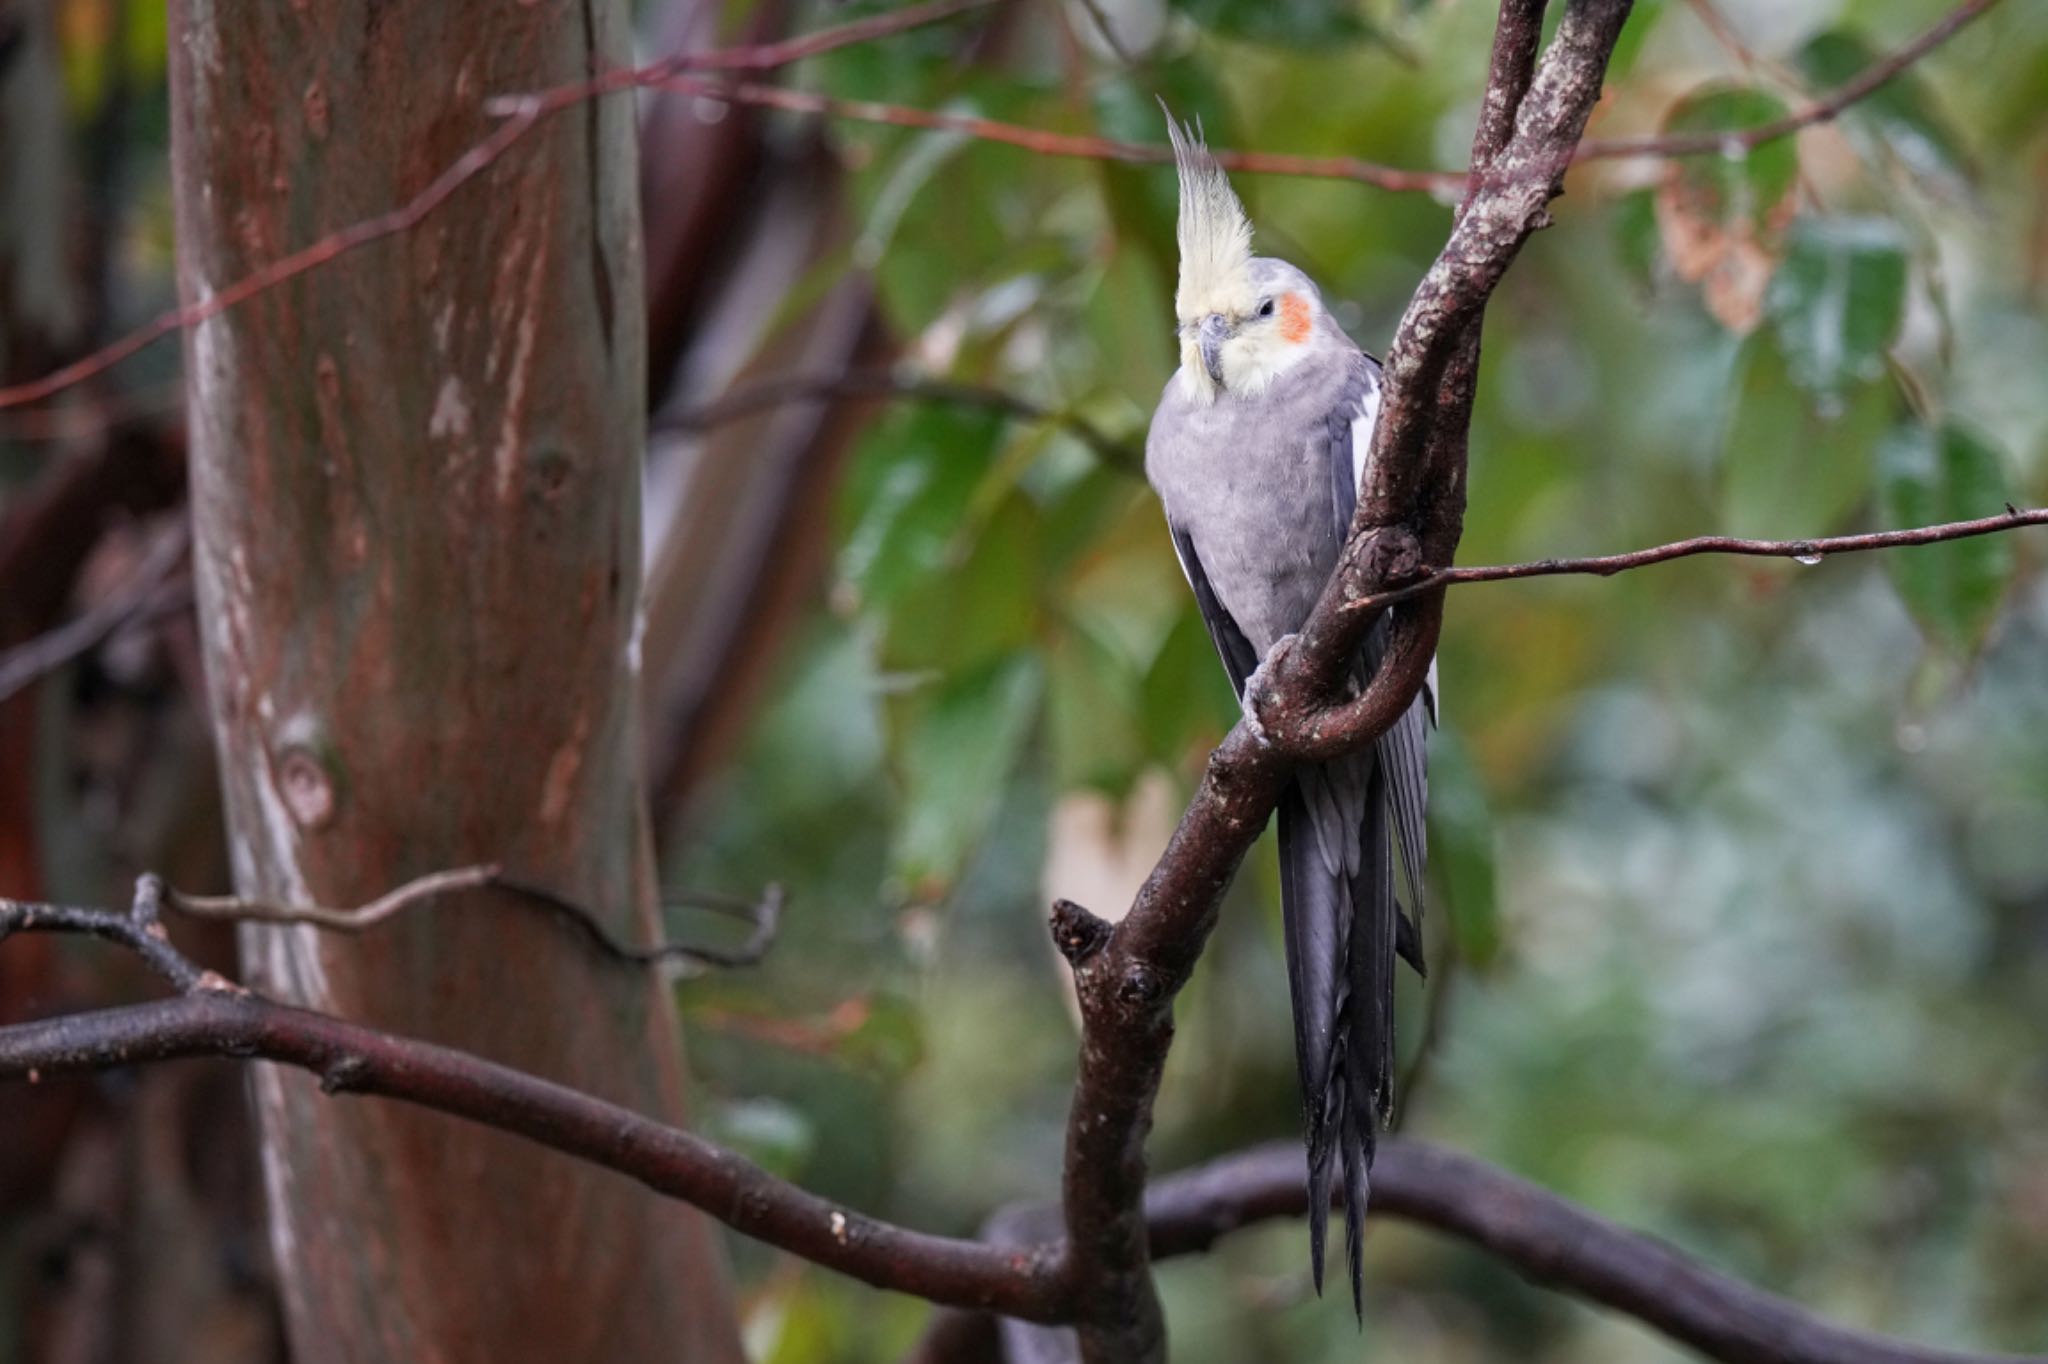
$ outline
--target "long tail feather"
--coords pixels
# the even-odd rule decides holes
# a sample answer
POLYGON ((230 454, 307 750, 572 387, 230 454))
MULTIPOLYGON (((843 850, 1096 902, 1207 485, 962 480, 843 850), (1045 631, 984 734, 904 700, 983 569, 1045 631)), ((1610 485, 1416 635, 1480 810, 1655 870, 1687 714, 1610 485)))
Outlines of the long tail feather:
POLYGON ((1346 1264, 1355 1306, 1362 1315, 1362 1233, 1377 1133, 1391 1112, 1393 1094, 1394 964, 1403 939, 1403 918, 1396 898, 1392 828, 1396 802, 1385 767, 1369 753, 1303 774, 1281 801, 1278 820, 1288 967, 1304 1105, 1312 1267, 1318 1292, 1322 1288, 1332 1178, 1340 1178, 1346 1229, 1346 1264))

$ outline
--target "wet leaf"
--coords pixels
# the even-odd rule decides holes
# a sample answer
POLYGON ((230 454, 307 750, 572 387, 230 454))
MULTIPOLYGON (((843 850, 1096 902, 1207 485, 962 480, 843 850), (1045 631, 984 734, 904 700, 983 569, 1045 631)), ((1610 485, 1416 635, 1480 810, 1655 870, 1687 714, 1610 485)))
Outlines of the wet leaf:
MULTIPOLYGON (((2012 494, 1998 450, 1979 434, 1952 422, 1935 429, 1913 422, 1893 429, 1882 443, 1879 457, 1880 502, 1887 525, 1906 527, 1997 515, 2012 494)), ((1952 654, 1968 657, 1981 645, 1997 613, 2014 570, 2014 550, 2009 536, 1991 535, 1887 552, 1885 564, 1903 601, 1929 637, 1952 654)))
POLYGON ((1854 384, 1883 376, 1885 354, 1898 337, 1905 310, 1907 282, 1907 244, 1900 228, 1889 218, 1804 219, 1793 231, 1788 252, 1771 283, 1765 307, 1795 381, 1822 394, 1838 394, 1854 384))
POLYGON ((1044 683, 1037 658, 1019 653, 943 685, 911 717, 900 760, 905 809, 894 858, 897 870, 924 897, 944 892, 985 832, 1031 729, 1044 683))
POLYGON ((1387 35, 1354 3, 1332 3, 1328 0, 1183 0, 1179 7, 1203 26, 1222 35, 1286 47, 1309 49, 1371 41, 1387 42, 1387 35))
POLYGON ((1128 664, 1088 630, 1071 621, 1050 649, 1048 710, 1055 779, 1060 790, 1088 787, 1119 795, 1134 781, 1141 763, 1141 729, 1136 711, 1137 678, 1128 664))
POLYGON ((1800 538, 1827 533, 1870 492, 1872 460, 1877 441, 1893 417, 1896 404, 1888 381, 1857 384, 1839 393, 1815 394, 1793 381, 1790 361, 1774 333, 1766 330, 1750 338, 1737 362, 1737 377, 1722 464, 1723 519, 1729 533, 1774 538, 1800 538))
POLYGON ((711 1107, 706 1113, 707 1136, 741 1153, 775 1175, 785 1179, 800 1178, 815 1149, 817 1133, 812 1121, 800 1110, 773 1098, 758 1097, 728 1101, 711 1107))
MULTIPOLYGON (((1746 332, 1761 319, 1764 292, 1781 254, 1784 229, 1791 215, 1797 174, 1796 143, 1783 138, 1750 150, 1733 145, 1727 154, 1675 158, 1656 197, 1656 216, 1665 256, 1679 279, 1698 285, 1707 310, 1729 330, 1746 332)), ((1665 117, 1661 131, 1671 135, 1729 132, 1768 123, 1787 114, 1786 104, 1766 91, 1718 83, 1695 91, 1679 101, 1665 117)))
POLYGON ((1457 732, 1446 730, 1430 735, 1429 843, 1437 890, 1445 902, 1448 927, 1461 958, 1482 970, 1497 960, 1502 947, 1502 929, 1498 905, 1494 841, 1495 825, 1482 780, 1457 732))
MULTIPOLYGON (((1850 106, 1842 115, 1844 126, 1874 131, 1911 172, 1937 187, 1954 193, 1968 190, 1973 177, 1973 165, 1961 138, 1936 109, 1930 92, 1913 69, 1900 72, 1850 106)), ((1818 34, 1799 51, 1796 60, 1801 71, 1821 90, 1839 88, 1881 59, 1881 55, 1859 32, 1839 29, 1818 34)))

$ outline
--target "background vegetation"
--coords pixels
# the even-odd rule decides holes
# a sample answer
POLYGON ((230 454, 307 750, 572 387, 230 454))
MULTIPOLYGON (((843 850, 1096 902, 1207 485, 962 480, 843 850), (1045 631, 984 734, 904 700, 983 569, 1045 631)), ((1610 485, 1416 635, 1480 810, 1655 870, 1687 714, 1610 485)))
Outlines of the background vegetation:
MULTIPOLYGON (((1464 587, 1451 596, 1441 656, 1445 727, 1434 747, 1432 977, 1406 994, 1404 1128, 1476 1153, 1822 1312, 1884 1332, 1986 1349, 2048 1350, 2048 605, 2038 540, 2011 536, 1811 565, 1698 560, 1621 576, 1464 587)), ((1233 708, 1133 459, 1172 355, 1171 173, 847 120, 830 128, 851 174, 852 244, 803 279, 797 297, 867 271, 906 367, 1015 393, 1107 432, 1129 455, 1108 458, 1064 427, 946 403, 890 403, 863 432, 835 501, 827 568, 738 751, 661 832, 671 884, 791 890, 783 937, 763 968, 685 981, 678 990, 712 1132, 827 1195, 929 1228, 966 1232, 1003 1202, 1042 1196, 1057 1171, 1075 1036, 1043 916, 1053 890, 1106 912, 1126 901, 1233 708)), ((1503 287, 1487 328, 1464 562, 1614 550, 1711 530, 1790 537, 1966 517, 2048 497, 2048 8, 2004 3, 1841 121, 1739 156, 1589 163, 1503 287)), ((1454 168, 1468 143, 1493 14, 1481 3, 1043 2, 1013 16, 999 52, 966 66, 941 29, 834 53, 793 73, 804 88, 1150 143, 1162 135, 1155 94, 1203 120, 1213 145, 1454 168)), ((1364 1343, 1343 1303, 1310 1294, 1301 1229, 1277 1225, 1160 1269, 1180 1360, 1650 1360, 1679 1357, 1647 1332, 1524 1284, 1482 1255, 1386 1224, 1369 1239, 1364 1343)), ((1942 16, 1936 0, 1651 0, 1629 21, 1594 137, 1760 123, 1835 85, 1942 16)), ((1187 997, 1152 1151, 1163 1169, 1297 1127, 1273 868, 1253 863, 1187 997)), ((1448 226, 1447 201, 1340 181, 1239 175, 1261 249, 1307 268, 1365 347, 1380 346, 1448 226)), ((775 1364, 898 1359, 926 1311, 737 1242, 752 1347, 775 1364)), ((141 319, 170 297, 162 144, 143 136, 118 171, 137 202, 113 307, 141 319)), ((89 4, 66 4, 63 81, 81 146, 115 62, 89 4)), ((139 6, 124 40, 141 112, 161 79, 162 32, 139 6)), ((55 850, 56 884, 100 885, 106 846, 89 826, 55 850)), ((0 426, 0 478, 25 481, 39 465, 31 432, 0 426)), ((134 366, 131 395, 148 404, 176 360, 167 350, 134 366)))

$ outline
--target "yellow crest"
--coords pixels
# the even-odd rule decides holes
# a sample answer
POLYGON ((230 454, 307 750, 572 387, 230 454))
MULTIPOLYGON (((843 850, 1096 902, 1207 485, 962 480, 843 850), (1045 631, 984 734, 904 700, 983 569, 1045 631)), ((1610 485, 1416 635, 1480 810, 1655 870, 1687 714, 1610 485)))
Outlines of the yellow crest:
POLYGON ((1192 132, 1167 113, 1167 122, 1179 183, 1177 231, 1179 270, 1175 303, 1178 316, 1186 320, 1246 306, 1253 291, 1249 271, 1252 229, 1226 175, 1207 150, 1198 126, 1192 132))

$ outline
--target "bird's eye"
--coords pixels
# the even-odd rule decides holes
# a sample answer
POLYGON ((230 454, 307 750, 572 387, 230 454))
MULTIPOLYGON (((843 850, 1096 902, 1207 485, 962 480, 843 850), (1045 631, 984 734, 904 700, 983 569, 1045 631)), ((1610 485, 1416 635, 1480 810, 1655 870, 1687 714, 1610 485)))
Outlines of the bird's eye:
POLYGON ((1275 302, 1270 298, 1266 298, 1259 305, 1258 316, 1263 318, 1272 316, 1275 310, 1275 302))

